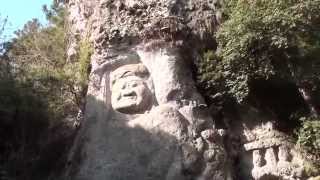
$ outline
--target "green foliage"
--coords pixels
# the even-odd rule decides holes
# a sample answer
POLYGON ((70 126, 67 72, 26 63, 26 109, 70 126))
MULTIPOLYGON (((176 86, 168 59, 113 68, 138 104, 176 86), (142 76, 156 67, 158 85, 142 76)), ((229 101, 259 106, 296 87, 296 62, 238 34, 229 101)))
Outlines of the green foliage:
MULTIPOLYGON (((241 102, 248 96, 250 89, 249 85, 252 80, 259 79, 268 79, 278 77, 292 82, 298 85, 306 81, 312 83, 319 78, 320 48, 320 0, 284 0, 280 1, 276 0, 230 0, 225 3, 224 10, 226 20, 222 23, 216 35, 218 44, 218 49, 215 56, 221 59, 217 65, 219 69, 212 69, 212 73, 205 73, 205 78, 210 75, 221 74, 225 80, 225 85, 231 95, 241 102)), ((216 65, 216 60, 211 63, 216 65)), ((211 66, 208 62, 206 66, 211 66)), ((210 78, 215 80, 215 77, 210 78)))
POLYGON ((49 117, 47 102, 43 100, 40 94, 35 93, 30 82, 19 83, 15 81, 15 79, 9 76, 3 77, 0 80, 0 113, 1 117, 0 122, 0 161, 2 166, 8 173, 8 175, 16 177, 24 175, 25 171, 30 170, 30 164, 34 164, 38 155, 44 145, 38 143, 47 139, 47 130, 49 126, 49 117))
POLYGON ((14 65, 15 64, 14 71, 16 79, 21 82, 30 82, 34 91, 41 96, 44 101, 48 103, 50 122, 53 123, 61 121, 65 117, 70 115, 75 116, 79 108, 83 108, 83 101, 86 91, 88 71, 84 69, 89 67, 89 57, 91 54, 89 44, 81 43, 79 51, 79 60, 72 62, 67 62, 66 51, 66 47, 67 43, 65 23, 66 10, 63 4, 56 2, 49 9, 44 5, 44 12, 50 24, 46 27, 42 27, 39 22, 35 19, 27 23, 23 29, 17 32, 17 38, 13 41, 7 55, 14 65))
POLYGON ((51 112, 50 118, 52 123, 61 119, 66 114, 65 110, 72 111, 76 111, 76 109, 73 110, 69 107, 73 107, 70 93, 66 89, 65 85, 62 78, 63 76, 63 68, 66 63, 65 48, 66 50, 65 33, 64 27, 59 25, 54 25, 42 28, 37 19, 29 22, 25 25, 24 29, 17 32, 17 37, 11 44, 11 46, 7 53, 9 58, 15 66, 14 75, 19 82, 23 84, 30 84, 30 88, 39 95, 40 95, 42 100, 48 104, 48 111, 51 112))
MULTIPOLYGON (((10 121, 10 120, 14 114, 15 110, 16 105, 17 107, 16 100, 17 98, 15 90, 15 86, 12 80, 8 77, 1 76, 0 87, 0 114, 3 121, 10 121)), ((1 64, 0 67, 2 66, 1 64)))
POLYGON ((41 98, 47 105, 49 116, 49 122, 53 124, 61 122, 66 116, 75 116, 79 109, 83 108, 87 86, 90 63, 90 59, 92 52, 92 47, 88 40, 81 40, 78 51, 78 56, 75 61, 67 62, 66 51, 67 40, 65 23, 66 11, 64 5, 58 1, 54 1, 53 5, 49 8, 44 6, 44 12, 49 22, 49 26, 43 28, 37 19, 27 22, 23 29, 16 32, 17 37, 11 43, 6 54, 14 66, 13 72, 16 80, 23 84, 29 83, 32 90, 41 97, 41 98))
POLYGON ((75 103, 81 108, 82 106, 83 108, 85 98, 84 97, 86 94, 88 84, 88 80, 90 71, 90 63, 91 57, 93 50, 92 44, 87 40, 85 39, 80 42, 78 48, 77 55, 74 62, 66 64, 64 68, 64 73, 65 83, 70 85, 69 86, 69 91, 73 93, 75 103))
POLYGON ((6 37, 5 36, 3 33, 6 27, 7 23, 7 18, 2 18, 0 13, 0 54, 3 54, 4 52, 6 43, 5 42, 6 37))
MULTIPOLYGON (((255 98, 260 97, 256 90, 260 88, 254 86, 261 86, 261 82, 267 82, 278 86, 274 89, 284 86, 277 85, 277 82, 282 82, 293 85, 298 94, 292 93, 296 96, 289 99, 302 99, 303 103, 297 104, 301 107, 295 107, 294 111, 304 111, 304 105, 308 104, 310 110, 312 106, 316 109, 319 105, 320 59, 320 0, 228 0, 223 4, 224 20, 216 33, 216 37, 218 46, 216 51, 209 51, 204 54, 201 62, 197 63, 198 75, 198 79, 201 89, 204 89, 206 96, 213 98, 220 93, 229 97, 233 97, 239 103, 246 103, 249 98, 255 98)), ((319 120, 308 118, 303 121, 302 126, 297 133, 299 140, 299 144, 308 151, 319 155, 320 151, 320 125, 319 120)), ((264 101, 259 102, 257 99, 252 100, 261 107, 262 104, 267 102, 273 106, 267 108, 275 114, 274 106, 282 104, 279 99, 273 103, 262 89, 264 101)), ((277 111, 282 112, 286 112, 285 117, 281 117, 286 121, 291 120, 290 115, 292 116, 294 112, 288 111, 289 107, 279 107, 277 111)))
POLYGON ((310 161, 305 161, 304 164, 304 168, 306 172, 309 176, 319 175, 320 171, 320 163, 319 165, 320 159, 320 119, 318 118, 311 117, 307 118, 303 117, 304 118, 300 118, 302 126, 295 132, 298 138, 297 143, 298 147, 300 147, 302 151, 308 153, 309 160, 312 160, 310 161))
POLYGON ((227 91, 226 91, 224 78, 221 69, 222 69, 221 64, 221 58, 216 55, 213 51, 210 50, 204 53, 202 61, 199 61, 197 65, 197 69, 198 73, 197 80, 198 85, 203 92, 202 93, 207 99, 207 100, 211 101, 212 100, 218 95, 218 96, 227 94, 227 91))
POLYGON ((320 120, 315 118, 302 118, 302 127, 297 131, 298 141, 297 141, 300 146, 301 146, 309 152, 315 154, 320 155, 320 120))
POLYGON ((44 14, 45 12, 46 17, 49 22, 49 23, 60 26, 64 26, 65 24, 65 20, 67 19, 63 18, 66 16, 66 9, 64 7, 64 2, 62 2, 59 0, 54 0, 52 5, 51 5, 49 9, 46 4, 45 6, 44 4, 43 9, 44 14))
POLYGON ((80 81, 84 86, 87 86, 88 81, 88 77, 90 66, 90 59, 93 52, 93 48, 91 43, 88 40, 84 40, 80 42, 79 52, 78 55, 79 63, 80 81))
POLYGON ((78 91, 79 81, 73 81, 77 75, 76 73, 67 73, 73 71, 78 72, 80 68, 79 64, 70 65, 66 60, 66 47, 67 43, 66 39, 65 16, 65 7, 58 3, 45 10, 50 25, 44 27, 35 19, 26 23, 23 29, 16 32, 17 37, 11 41, 6 43, 3 54, 0 54, 0 163, 9 176, 15 179, 42 179, 50 173, 50 169, 55 165, 62 156, 73 131, 70 124, 66 119, 75 119, 75 118, 80 107, 79 102, 84 99, 85 93, 78 91))
POLYGON ((320 171, 320 166, 319 164, 305 161, 303 165, 306 175, 310 177, 311 176, 318 176, 314 179, 316 180, 319 180, 320 176, 319 177, 320 171))

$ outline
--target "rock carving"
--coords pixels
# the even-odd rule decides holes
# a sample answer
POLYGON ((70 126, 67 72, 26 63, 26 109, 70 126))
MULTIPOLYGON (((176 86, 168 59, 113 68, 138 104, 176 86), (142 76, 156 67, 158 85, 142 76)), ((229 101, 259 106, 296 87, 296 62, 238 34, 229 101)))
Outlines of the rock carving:
MULTIPOLYGON (((250 132, 251 136, 256 138, 252 139, 244 145, 246 150, 252 153, 252 162, 253 166, 252 173, 252 177, 256 180, 267 179, 273 177, 289 180, 294 180, 303 179, 303 161, 297 152, 294 151, 294 144, 290 142, 290 139, 283 134, 275 130, 271 122, 267 122, 256 128, 250 132)), ((247 132, 247 137, 250 137, 248 134, 247 132)))
POLYGON ((233 159, 250 156, 250 163, 245 174, 250 174, 248 179, 263 180, 273 177, 280 179, 302 179, 302 161, 288 137, 274 128, 272 122, 257 124, 252 128, 246 128, 242 131, 241 125, 232 128, 227 124, 228 130, 218 129, 211 116, 204 99, 197 90, 193 78, 191 68, 194 62, 201 58, 206 50, 216 48, 215 33, 222 16, 220 9, 221 5, 221 0, 80 0, 68 0, 68 5, 70 28, 70 43, 67 53, 69 61, 73 61, 77 56, 77 50, 81 41, 86 40, 93 45, 93 53, 91 59, 91 72, 89 78, 85 115, 70 155, 70 165, 65 179, 76 180, 226 180, 238 179, 233 177, 232 164, 233 159), (235 148, 226 147, 228 143, 239 147, 235 148), (228 140, 238 135, 236 142, 228 140))
POLYGON ((93 67, 91 77, 92 84, 89 88, 89 97, 93 97, 87 101, 86 121, 88 129, 84 130, 83 137, 90 140, 83 145, 80 150, 87 156, 80 156, 81 162, 74 172, 73 179, 91 179, 96 180, 105 179, 116 180, 125 179, 178 180, 199 179, 197 180, 226 179, 229 175, 227 155, 223 147, 224 131, 216 129, 204 103, 203 99, 196 90, 190 71, 180 52, 180 48, 160 43, 155 45, 152 41, 148 43, 142 43, 119 50, 115 49, 116 54, 93 67))
POLYGON ((150 86, 147 82, 149 75, 149 73, 145 66, 141 64, 130 64, 132 65, 127 65, 120 67, 111 73, 111 94, 112 92, 111 99, 111 103, 113 108, 119 112, 132 114, 133 113, 141 113, 149 109, 152 105, 152 94, 150 86))

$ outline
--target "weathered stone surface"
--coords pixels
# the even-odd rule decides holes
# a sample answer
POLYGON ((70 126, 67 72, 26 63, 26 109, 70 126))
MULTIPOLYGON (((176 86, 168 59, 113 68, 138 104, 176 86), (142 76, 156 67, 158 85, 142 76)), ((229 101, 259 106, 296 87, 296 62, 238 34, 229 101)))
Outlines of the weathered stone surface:
POLYGON ((277 178, 282 179, 290 180, 303 179, 303 171, 304 173, 303 164, 303 160, 295 150, 294 145, 290 139, 290 138, 276 130, 271 122, 267 122, 261 124, 257 126, 251 130, 244 130, 246 131, 250 131, 245 133, 246 141, 251 141, 244 144, 245 151, 252 152, 252 161, 253 167, 252 172, 252 177, 256 180, 277 178))
POLYGON ((198 93, 193 80, 190 66, 192 61, 199 56, 200 49, 212 45, 203 41, 214 42, 204 36, 211 37, 217 23, 216 12, 217 2, 207 1, 149 0, 145 1, 131 0, 114 0, 76 1, 70 0, 69 4, 71 33, 69 52, 70 61, 80 40, 86 39, 93 43, 94 51, 91 60, 91 69, 86 108, 86 117, 80 130, 70 157, 70 164, 66 178, 78 180, 126 180, 131 179, 148 180, 225 179, 230 175, 227 155, 223 145, 224 131, 216 129, 208 112, 202 96, 198 93), (200 44, 195 49, 190 42, 200 44))
POLYGON ((225 179, 227 175, 227 157, 223 147, 221 132, 214 129, 210 117, 205 114, 205 109, 201 110, 199 103, 204 102, 197 92, 187 68, 180 68, 185 67, 181 58, 176 52, 171 52, 163 48, 155 49, 152 57, 150 52, 139 51, 140 63, 131 62, 127 59, 119 59, 117 63, 111 64, 101 78, 99 89, 93 87, 89 88, 89 98, 87 103, 86 120, 83 124, 84 128, 79 133, 83 147, 77 147, 81 152, 75 155, 81 160, 78 164, 73 164, 75 170, 71 175, 72 179, 176 179, 191 179, 195 178, 210 179, 225 179))
POLYGON ((307 180, 320 180, 320 176, 316 176, 318 177, 312 177, 307 180))
POLYGON ((84 123, 83 121, 70 154, 70 162, 65 178, 75 180, 136 180, 204 180, 237 179, 237 171, 230 165, 232 161, 245 161, 244 171, 249 172, 242 179, 264 180, 269 179, 303 179, 303 160, 295 150, 290 138, 275 129, 269 119, 249 121, 248 113, 242 114, 241 124, 231 126, 227 124, 228 130, 216 128, 203 98, 196 89, 191 70, 192 63, 199 59, 204 49, 215 49, 214 33, 221 18, 220 1, 215 0, 77 0, 69 0, 70 43, 67 54, 70 61, 75 59, 80 40, 86 40, 93 44, 94 50, 91 60, 91 69, 84 123))

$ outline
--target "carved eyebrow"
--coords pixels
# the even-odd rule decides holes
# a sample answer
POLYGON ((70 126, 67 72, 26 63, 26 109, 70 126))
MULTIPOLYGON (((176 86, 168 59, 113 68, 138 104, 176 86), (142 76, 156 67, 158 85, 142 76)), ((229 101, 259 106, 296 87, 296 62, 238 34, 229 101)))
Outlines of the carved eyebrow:
POLYGON ((131 73, 130 75, 131 71, 126 71, 120 76, 115 75, 115 79, 114 77, 113 80, 111 82, 113 85, 117 80, 118 79, 122 78, 132 75, 131 73))
POLYGON ((120 77, 121 78, 133 75, 135 74, 131 72, 133 71, 127 71, 123 73, 120 77))

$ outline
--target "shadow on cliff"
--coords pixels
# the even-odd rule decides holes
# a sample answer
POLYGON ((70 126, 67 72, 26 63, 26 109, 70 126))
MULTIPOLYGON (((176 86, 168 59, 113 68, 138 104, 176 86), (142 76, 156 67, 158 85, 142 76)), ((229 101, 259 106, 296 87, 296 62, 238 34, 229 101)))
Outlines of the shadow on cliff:
MULTIPOLYGON (((173 136, 163 132, 157 131, 149 132, 142 128, 133 128, 126 126, 127 118, 119 113, 115 114, 112 110, 108 110, 106 103, 98 100, 92 96, 87 97, 86 117, 79 130, 70 153, 67 167, 67 171, 62 179, 67 180, 98 180, 102 179, 115 180, 141 179, 160 180, 166 179, 167 175, 171 173, 173 165, 177 163, 182 158, 177 155, 180 151, 177 139, 173 136)), ((191 176, 194 172, 183 172, 186 177, 191 176)))

